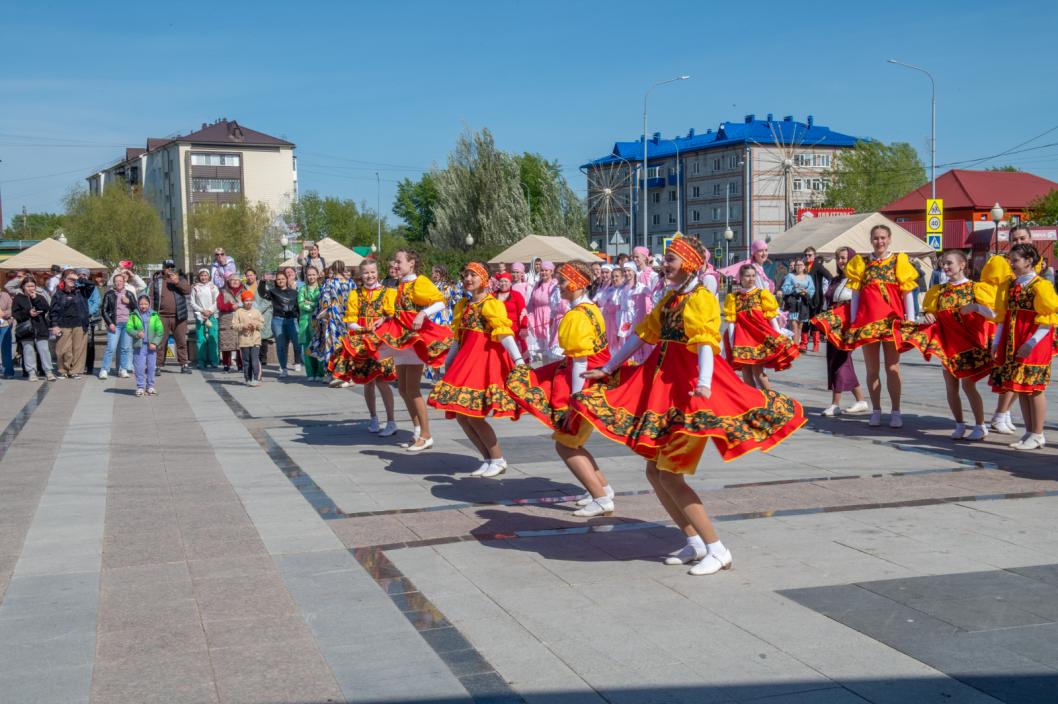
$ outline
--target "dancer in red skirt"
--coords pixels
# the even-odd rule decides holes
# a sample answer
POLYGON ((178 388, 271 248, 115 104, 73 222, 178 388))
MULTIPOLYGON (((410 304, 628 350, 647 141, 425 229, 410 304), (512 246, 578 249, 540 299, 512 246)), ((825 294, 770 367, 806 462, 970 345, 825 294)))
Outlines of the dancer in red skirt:
POLYGON ((359 338, 373 329, 394 306, 395 290, 383 287, 378 278, 378 263, 372 259, 364 259, 359 266, 361 285, 349 293, 343 319, 347 327, 347 332, 331 356, 328 367, 335 379, 363 385, 365 402, 370 414, 368 430, 382 437, 392 436, 398 431, 394 418, 394 398, 389 383, 397 379, 393 359, 379 359, 378 354, 359 342, 359 338), (382 397, 387 420, 385 427, 380 429, 377 413, 375 391, 382 397))
POLYGON ((793 340, 794 334, 780 326, 778 322, 778 304, 773 294, 756 286, 757 272, 753 265, 743 265, 739 271, 741 290, 727 294, 724 306, 724 317, 728 325, 726 333, 727 359, 733 368, 742 372, 743 381, 749 386, 770 390, 771 386, 764 372, 765 367, 778 371, 789 368, 801 351, 793 340))
POLYGON ((444 296, 429 278, 418 273, 421 263, 420 255, 412 249, 399 249, 395 254, 393 262, 399 280, 391 308, 385 311, 387 317, 374 323, 371 331, 350 340, 352 354, 359 357, 375 354, 381 359, 392 358, 396 366, 398 390, 413 421, 414 431, 413 440, 405 446, 408 452, 420 452, 433 446, 426 405, 420 389, 424 366, 441 367, 452 341, 451 330, 446 326, 432 322, 429 318, 445 306, 444 296))
POLYGON ((505 387, 507 376, 514 367, 524 364, 505 305, 488 292, 489 276, 487 267, 479 262, 470 262, 463 268, 462 279, 464 289, 472 298, 461 298, 455 305, 452 324, 456 340, 448 351, 445 375, 438 381, 429 397, 428 404, 445 411, 447 418, 456 418, 467 437, 483 456, 483 463, 471 476, 495 477, 505 472, 507 466, 495 433, 486 420, 489 415, 516 419, 522 411, 508 394, 505 387))
POLYGON ((687 536, 687 545, 667 558, 666 564, 685 564, 697 560, 690 573, 696 575, 712 574, 732 566, 732 553, 722 544, 697 493, 686 483, 685 476, 693 474, 710 437, 726 462, 754 450, 769 450, 806 423, 799 403, 777 392, 745 386, 724 359, 715 357, 720 341, 720 313, 717 299, 702 286, 695 275, 704 262, 703 246, 695 239, 675 237, 666 250, 662 270, 671 287, 615 358, 598 370, 584 373, 587 379, 610 379, 575 395, 571 412, 611 439, 625 444, 647 460, 647 477, 667 512, 687 536), (642 344, 656 344, 650 356, 640 366, 616 368, 642 344))
POLYGON ((891 231, 886 225, 876 225, 871 230, 869 238, 874 252, 867 259, 857 254, 846 266, 847 287, 853 291, 847 327, 842 329, 842 341, 844 349, 851 351, 862 346, 867 374, 868 389, 872 410, 868 424, 873 427, 881 426, 881 390, 880 375, 881 357, 884 352, 886 372, 886 385, 891 404, 890 428, 899 428, 903 426, 900 410, 902 388, 899 365, 899 354, 893 342, 893 321, 913 319, 914 315, 913 291, 917 288, 917 271, 912 267, 906 253, 890 253, 891 231))
POLYGON ((613 514, 614 508, 614 492, 591 454, 583 447, 593 430, 589 424, 568 425, 567 421, 571 397, 587 385, 582 373, 597 368, 610 361, 603 314, 587 295, 591 268, 580 262, 569 262, 560 267, 558 287, 561 295, 571 308, 563 317, 558 332, 558 343, 565 355, 563 359, 533 370, 527 367, 516 367, 508 378, 507 387, 516 402, 552 430, 557 453, 588 492, 576 501, 579 507, 573 515, 583 517, 613 514))
MULTIPOLYGON (((980 278, 981 282, 992 285, 996 291, 996 301, 1005 295, 1014 277, 1008 257, 1002 254, 994 254, 986 263, 982 270, 980 278)), ((990 422, 991 430, 1001 434, 1017 434, 1017 428, 1011 417, 1010 410, 1014 403, 1015 396, 1013 392, 1007 391, 998 394, 996 409, 990 422)), ((1028 225, 1020 224, 1011 228, 1009 234, 1010 246, 1023 243, 1032 245, 1032 233, 1028 225)), ((1042 259, 1036 266, 1035 273, 1040 274, 1042 270, 1042 259)))
POLYGON ((975 384, 995 367, 990 345, 996 328, 994 323, 995 289, 990 284, 976 283, 966 278, 968 258, 961 250, 950 250, 941 257, 941 266, 949 281, 929 288, 922 303, 923 322, 898 321, 893 324, 894 341, 899 351, 918 349, 928 361, 934 354, 942 363, 947 399, 956 424, 951 438, 982 441, 988 434, 984 421, 983 401, 975 384), (959 391, 960 383, 972 410, 974 425, 967 437, 959 391))
POLYGON ((1053 286, 1034 271, 1040 257, 1033 245, 1022 243, 1013 246, 1008 257, 1015 279, 997 301, 997 319, 1001 320, 993 344, 997 364, 992 372, 990 382, 995 392, 1012 392, 1018 395, 1027 432, 1011 447, 1021 450, 1031 450, 1044 447, 1046 441, 1043 430, 1046 407, 1045 390, 1050 378, 1050 368, 1054 350, 1054 327, 1058 322, 1058 297, 1053 286))

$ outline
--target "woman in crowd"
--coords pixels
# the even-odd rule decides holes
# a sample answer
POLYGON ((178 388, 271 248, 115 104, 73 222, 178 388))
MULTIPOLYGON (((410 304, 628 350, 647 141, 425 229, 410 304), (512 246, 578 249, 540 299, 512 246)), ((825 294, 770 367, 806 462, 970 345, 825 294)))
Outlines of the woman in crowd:
POLYGON ((39 365, 48 381, 56 381, 49 346, 49 330, 47 322, 50 305, 46 297, 38 291, 37 284, 31 276, 27 276, 22 279, 19 292, 14 296, 12 304, 12 316, 15 322, 15 340, 21 347, 24 368, 28 372, 30 381, 37 381, 38 359, 39 354, 39 365))
POLYGON ((990 284, 975 283, 966 277, 968 262, 966 254, 959 250, 949 250, 942 255, 941 263, 947 282, 930 287, 922 303, 922 323, 897 321, 894 325, 894 342, 900 352, 916 347, 927 361, 936 354, 942 365, 947 401, 956 425, 951 439, 983 440, 987 434, 984 418, 983 401, 975 383, 989 373, 995 365, 990 348, 995 329, 994 323, 995 289, 990 284), (974 424, 968 437, 959 391, 960 384, 972 410, 974 424))
POLYGON ((260 282, 257 295, 271 302, 273 309, 273 315, 271 327, 276 346, 281 378, 288 377, 288 344, 294 347, 295 364, 300 364, 300 357, 297 324, 299 313, 296 288, 290 284, 286 272, 280 271, 274 275, 274 284, 266 279, 260 282))
POLYGON ((565 355, 562 359, 534 370, 526 366, 516 367, 508 377, 507 387, 513 399, 525 410, 553 430, 556 451, 588 493, 578 498, 575 516, 586 517, 612 514, 614 510, 614 492, 592 455, 584 446, 591 433, 591 427, 584 423, 572 428, 567 422, 572 397, 587 386, 583 373, 596 369, 610 360, 603 315, 586 294, 590 272, 588 265, 578 262, 569 262, 560 269, 558 286, 562 296, 570 302, 571 306, 558 332, 558 343, 565 355))
MULTIPOLYGON (((816 293, 814 281, 811 275, 807 273, 805 262, 800 259, 793 261, 793 270, 786 275, 782 283, 781 290, 785 307, 795 340, 798 341, 800 351, 807 351, 807 342, 802 333, 803 326, 807 325, 812 316, 812 307, 811 302, 816 293)), ((750 265, 749 269, 755 272, 754 268, 750 265)))
POLYGON ((707 575, 731 568, 732 554, 722 543, 697 493, 686 481, 687 475, 693 475, 710 436, 725 462, 751 451, 771 449, 806 423, 799 403, 776 392, 751 389, 741 382, 724 360, 716 358, 720 340, 720 311, 715 297, 701 286, 696 275, 704 262, 703 248, 696 239, 678 237, 672 240, 664 256, 663 271, 671 288, 618 354, 601 368, 584 374, 588 379, 609 380, 585 390, 574 398, 572 413, 590 423, 609 438, 625 444, 647 461, 647 477, 666 511, 685 534, 688 544, 665 560, 668 565, 698 561, 690 570, 691 575, 707 575), (650 358, 642 365, 618 368, 643 343, 656 345, 650 358))
POLYGON ((107 343, 99 374, 99 379, 106 379, 115 354, 118 353, 118 377, 127 378, 133 369, 132 348, 132 339, 128 336, 125 326, 129 316, 137 308, 136 297, 128 287, 123 274, 115 274, 111 279, 111 287, 103 296, 101 308, 102 321, 107 331, 107 343))
POLYGON ((204 268, 199 270, 196 283, 192 287, 190 301, 196 322, 197 368, 202 369, 212 368, 219 365, 217 303, 220 292, 212 280, 210 269, 204 268))
MULTIPOLYGON (((330 264, 328 278, 321 286, 316 322, 318 331, 311 344, 309 352, 325 367, 330 368, 331 356, 337 351, 346 332, 345 315, 349 296, 352 289, 351 280, 347 277, 345 263, 339 259, 330 264)), ((330 382, 331 387, 347 387, 350 382, 334 377, 330 382)))
POLYGON ((540 262, 539 278, 532 289, 527 305, 529 320, 529 326, 528 345, 530 354, 534 359, 544 360, 548 357, 551 335, 551 323, 553 319, 551 305, 556 283, 553 279, 554 265, 550 262, 540 262))
MULTIPOLYGON (((262 379, 264 365, 268 363, 269 351, 274 345, 274 337, 272 328, 273 314, 273 305, 270 299, 261 295, 261 283, 254 269, 248 268, 244 273, 244 290, 254 294, 253 307, 260 313, 263 323, 260 333, 261 339, 258 352, 258 359, 259 363, 256 368, 257 382, 262 379)), ((238 350, 239 359, 243 361, 240 369, 246 370, 246 359, 240 346, 238 350)))
POLYGON ((845 414, 864 414, 868 409, 855 370, 850 352, 843 349, 842 331, 847 324, 852 293, 848 287, 845 271, 848 261, 857 255, 851 247, 842 247, 837 250, 835 258, 837 273, 824 293, 823 305, 825 309, 811 321, 814 328, 822 333, 826 339, 827 387, 832 393, 831 403, 821 414, 830 418, 842 412, 840 405, 843 392, 852 392, 856 402, 844 410, 845 414))
POLYGON ((147 289, 147 283, 133 271, 133 261, 129 260, 121 260, 108 281, 108 286, 113 286, 113 280, 116 275, 122 275, 125 280, 125 288, 129 290, 135 297, 147 289))
POLYGON ((605 295, 601 300, 599 306, 604 320, 608 346, 611 349, 618 349, 619 317, 625 282, 625 269, 621 266, 614 266, 611 271, 610 282, 605 295))
POLYGON ((762 290, 767 290, 774 295, 776 290, 775 284, 769 274, 769 270, 773 268, 773 264, 769 260, 769 247, 766 240, 754 240, 750 246, 751 253, 749 259, 732 264, 722 269, 721 273, 729 277, 738 278, 742 266, 749 264, 753 266, 757 276, 756 287, 762 290))
POLYGON ((526 275, 526 268, 524 264, 520 262, 516 262, 511 265, 511 274, 513 279, 512 290, 520 294, 527 305, 532 291, 532 287, 528 281, 526 275))
POLYGON ((320 295, 319 277, 321 271, 311 264, 307 264, 303 269, 304 285, 297 291, 297 298, 299 315, 298 320, 298 345, 304 351, 303 355, 306 375, 308 381, 324 381, 324 367, 313 355, 308 353, 309 348, 315 336, 316 325, 315 321, 320 295))
MULTIPOLYGON (((630 335, 634 334, 635 325, 647 315, 654 305, 650 291, 637 274, 635 265, 630 262, 622 266, 625 285, 621 287, 617 315, 617 328, 615 349, 619 349, 630 335)), ((631 359, 633 363, 638 364, 644 361, 652 350, 652 346, 643 346, 638 349, 631 359)))
MULTIPOLYGON (((455 339, 447 354, 445 375, 435 386, 429 398, 429 405, 444 411, 447 418, 455 418, 466 436, 482 456, 482 463, 470 476, 494 477, 504 473, 507 467, 499 442, 487 419, 490 415, 516 420, 522 412, 506 391, 506 379, 514 367, 524 363, 514 337, 512 325, 504 305, 488 292, 489 272, 482 262, 470 262, 464 268, 462 278, 463 288, 470 297, 458 300, 454 313, 452 331, 455 339)), ((509 286, 510 278, 505 272, 500 274, 509 286)))
POLYGON ((546 359, 558 359, 563 356, 563 352, 558 342, 558 332, 563 318, 570 308, 570 301, 561 295, 561 291, 556 279, 556 284, 552 290, 550 305, 551 315, 551 319, 549 327, 550 333, 547 348, 546 359))
POLYGON ((818 257, 815 248, 810 246, 803 251, 806 268, 806 272, 812 279, 814 292, 809 302, 809 322, 803 326, 800 342, 803 350, 807 347, 810 336, 812 344, 812 352, 818 352, 820 331, 812 325, 811 319, 824 310, 824 294, 828 286, 829 275, 824 266, 822 259, 818 257))
MULTIPOLYGON (((445 304, 439 311, 431 316, 431 321, 439 325, 450 326, 452 321, 454 308, 458 300, 463 297, 463 291, 461 285, 457 282, 453 282, 446 267, 442 265, 434 265, 431 269, 431 280, 443 296, 445 304)), ((442 369, 428 366, 424 371, 425 377, 434 383, 442 377, 442 369)))
MULTIPOLYGON (((710 253, 707 248, 703 248, 705 263, 698 273, 699 280, 705 289, 711 293, 719 299, 722 281, 722 274, 710 263, 710 253)), ((663 293, 665 282, 663 278, 655 288, 655 295, 660 297, 663 293)))
POLYGON ((298 263, 301 268, 300 276, 300 280, 307 283, 307 279, 308 267, 316 269, 318 279, 326 269, 326 264, 325 260, 320 253, 318 243, 312 242, 307 248, 303 249, 297 259, 298 263))
POLYGON ((512 326, 514 337, 522 354, 527 354, 527 348, 525 337, 528 321, 525 301, 521 294, 512 289, 513 279, 511 273, 503 273, 496 276, 497 289, 494 295, 497 300, 504 304, 512 326))
POLYGON ((373 331, 374 327, 384 319, 387 311, 393 311, 396 295, 396 289, 383 287, 379 279, 378 264, 375 259, 364 259, 358 268, 362 285, 349 293, 343 319, 348 331, 341 339, 341 345, 330 357, 330 370, 336 380, 344 384, 352 383, 364 385, 364 395, 370 418, 368 430, 382 437, 390 437, 398 431, 394 418, 394 399, 390 383, 397 378, 393 358, 380 360, 374 350, 358 342, 359 337, 373 331), (382 398, 387 420, 385 427, 380 430, 376 404, 376 389, 382 398))
POLYGON ((235 363, 238 369, 242 370, 242 361, 239 355, 238 334, 233 327, 233 319, 235 311, 241 307, 241 295, 243 288, 242 281, 237 273, 228 273, 226 277, 226 286, 219 293, 216 305, 219 316, 217 322, 219 348, 224 372, 227 373, 231 371, 233 352, 236 356, 235 363))
POLYGON ((1019 450, 1033 450, 1045 447, 1046 439, 1043 433, 1046 410, 1045 390, 1050 380, 1050 369, 1054 350, 1054 329, 1058 322, 1058 296, 1050 283, 1035 272, 1041 256, 1031 244, 1021 243, 1011 247, 1008 259, 1015 279, 1004 290, 996 305, 997 318, 1000 322, 993 343, 995 365, 989 382, 996 393, 1012 392, 1018 396, 1026 431, 1019 441, 1010 446, 1019 450))
POLYGON ((608 297, 610 289, 612 285, 612 273, 614 268, 611 264, 607 263, 601 265, 599 275, 596 281, 595 292, 591 295, 592 300, 601 310, 602 302, 608 297))
POLYGON ((741 370, 744 384, 759 389, 771 390, 771 385, 763 372, 764 368, 781 371, 790 367, 799 354, 799 347, 791 340, 795 335, 778 324, 778 303, 770 292, 756 287, 756 269, 747 263, 740 271, 740 290, 727 294, 724 306, 724 318, 727 323, 726 336, 726 357, 734 370, 741 370))

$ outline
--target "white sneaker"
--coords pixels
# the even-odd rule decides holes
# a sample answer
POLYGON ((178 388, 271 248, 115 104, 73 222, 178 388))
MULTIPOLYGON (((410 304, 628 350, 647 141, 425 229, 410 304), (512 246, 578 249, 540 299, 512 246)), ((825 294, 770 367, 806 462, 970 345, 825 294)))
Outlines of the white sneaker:
POLYGON ((980 441, 987 437, 988 433, 987 425, 975 425, 968 436, 964 438, 966 441, 973 442, 980 441))
POLYGON ((708 551, 701 551, 690 545, 685 545, 683 548, 667 556, 664 560, 664 564, 669 565, 682 565, 702 560, 708 555, 708 551))
POLYGON ((118 377, 121 378, 128 378, 129 374, 128 370, 124 369, 119 369, 118 373, 118 377))
POLYGON ((501 458, 500 460, 492 461, 490 462, 489 467, 481 476, 485 478, 492 478, 500 475, 506 472, 507 468, 507 462, 501 458))
POLYGON ((1018 450, 1033 450, 1043 448, 1046 444, 1046 437, 1042 434, 1036 434, 1028 433, 1026 437, 1021 440, 1017 443, 1012 444, 1011 447, 1018 450))
MULTIPOLYGON (((593 499, 592 495, 588 492, 585 493, 576 500, 576 505, 582 507, 588 505, 593 499)), ((613 489, 609 484, 604 487, 605 496, 611 500, 615 497, 615 493, 613 489)))
POLYGON ((485 474, 491 467, 491 462, 485 459, 479 467, 470 474, 470 476, 475 477, 479 477, 485 474))
POLYGON ((695 565, 691 567, 687 573, 696 576, 701 576, 714 574, 722 570, 729 570, 733 562, 733 557, 731 551, 726 549, 724 554, 718 555, 710 553, 695 565))
POLYGON ((1017 428, 1011 422, 1007 421, 1005 417, 1001 418, 997 418, 992 420, 990 424, 993 431, 1000 434, 1011 435, 1017 433, 1017 428))
POLYGON ((296 372, 301 372, 302 370, 302 365, 296 362, 293 366, 293 371, 296 372))
POLYGON ((853 415, 865 414, 869 409, 868 403, 865 401, 858 401, 845 409, 845 413, 853 415))
POLYGON ((951 439, 956 440, 964 439, 963 438, 966 432, 966 428, 965 424, 960 422, 961 423, 956 423, 954 431, 950 435, 951 439))
POLYGON ((377 417, 371 417, 367 428, 369 432, 374 433, 378 433, 380 429, 379 424, 377 417))
POLYGON ((388 437, 394 435, 397 431, 397 427, 396 423, 392 421, 388 421, 383 429, 378 433, 379 437, 388 437))
POLYGON ((286 378, 290 375, 286 369, 281 369, 280 372, 280 377, 282 378, 286 378))
POLYGON ((101 380, 106 380, 108 377, 108 373, 106 369, 101 369, 97 377, 101 380))
POLYGON ((572 515, 578 517, 594 517, 602 515, 610 515, 614 512, 615 508, 613 500, 605 497, 600 497, 592 500, 590 503, 574 512, 572 515))
POLYGON ((868 423, 869 427, 879 427, 881 424, 881 411, 876 410, 871 413, 868 423))
POLYGON ((327 383, 330 388, 339 388, 342 383, 342 379, 334 378, 327 383))
POLYGON ((831 404, 821 412, 821 415, 825 417, 833 417, 838 415, 842 412, 839 406, 835 404, 831 404))
POLYGON ((903 423, 902 418, 900 411, 892 411, 890 420, 889 427, 895 429, 903 427, 903 423))
POLYGON ((433 447, 434 441, 432 437, 425 439, 419 438, 412 444, 406 448, 406 451, 415 453, 424 451, 433 447))

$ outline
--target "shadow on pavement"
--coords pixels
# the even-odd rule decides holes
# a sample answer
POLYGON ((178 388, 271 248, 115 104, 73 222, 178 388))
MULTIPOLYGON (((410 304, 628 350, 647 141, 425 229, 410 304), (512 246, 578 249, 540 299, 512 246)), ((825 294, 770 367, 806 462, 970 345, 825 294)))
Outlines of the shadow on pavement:
MULTIPOLYGON (((428 481, 435 482, 436 486, 431 488, 431 494, 440 499, 471 502, 498 503, 520 499, 537 499, 545 497, 567 497, 581 494, 584 490, 578 485, 567 482, 557 482, 548 478, 532 476, 516 476, 505 479, 508 475, 490 479, 466 476, 433 475, 423 477, 428 481)), ((572 505, 545 504, 545 506, 561 511, 572 505)), ((477 460, 471 468, 476 470, 477 460)))

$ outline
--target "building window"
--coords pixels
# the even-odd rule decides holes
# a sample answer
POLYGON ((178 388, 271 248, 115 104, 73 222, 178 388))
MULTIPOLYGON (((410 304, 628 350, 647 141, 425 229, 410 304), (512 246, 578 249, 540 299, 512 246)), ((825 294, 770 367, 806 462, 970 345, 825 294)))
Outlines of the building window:
POLYGON ((819 191, 823 190, 822 180, 817 178, 812 180, 812 191, 819 191))
POLYGON ((712 220, 717 221, 721 218, 722 210, 720 207, 713 207, 712 210, 712 220))
POLYGON ((669 213, 668 218, 669 224, 675 224, 677 220, 675 214, 671 213, 669 213))
POLYGON ((652 201, 652 202, 656 204, 660 203, 660 199, 661 195, 660 192, 656 192, 652 194, 651 193, 652 201))
POLYGON ((239 193, 241 189, 240 179, 192 178, 192 188, 193 192, 219 193, 239 193))
POLYGON ((729 183, 729 193, 733 195, 739 194, 740 185, 738 181, 734 181, 729 183))
POLYGON ((698 186, 693 186, 692 189, 692 197, 695 198, 699 198, 701 194, 700 191, 700 187, 698 186))
POLYGON ((675 190, 670 190, 668 199, 671 202, 675 202, 677 199, 675 190))
POLYGON ((733 169, 738 168, 739 164, 739 158, 737 154, 731 154, 728 158, 729 164, 729 168, 733 169))
POLYGON ((713 161, 713 171, 717 171, 720 170, 721 166, 721 159, 716 157, 713 161))
POLYGON ((700 222, 701 218, 700 211, 695 209, 691 211, 691 218, 692 222, 700 222))
POLYGON ((792 182, 792 186, 794 191, 802 191, 802 180, 798 178, 794 178, 792 182))
POLYGON ((234 166, 236 167, 240 165, 240 156, 231 154, 213 154, 191 153, 191 162, 192 166, 234 166))
POLYGON ((718 196, 722 195, 722 184, 717 183, 713 185, 713 195, 718 196))
POLYGON ((812 166, 812 154, 801 154, 795 154, 794 161, 794 165, 801 167, 812 166))
POLYGON ((668 167, 668 175, 671 176, 675 176, 676 174, 676 167, 672 166, 668 167))
POLYGON ((630 216, 626 215, 625 217, 624 215, 624 224, 627 228, 630 224, 630 216))
POLYGON ((699 174, 700 170, 700 165, 698 161, 691 162, 691 171, 692 175, 699 174))
POLYGON ((815 166, 822 167, 830 167, 831 163, 831 155, 827 154, 814 154, 813 157, 813 162, 815 166))
POLYGON ((660 225, 660 215, 655 213, 652 217, 652 224, 655 225, 660 225))
POLYGON ((647 178, 650 179, 662 178, 661 167, 655 166, 653 167, 648 167, 647 172, 647 178))
POLYGON ((728 214, 730 219, 736 219, 740 210, 741 209, 735 206, 731 206, 728 214))

